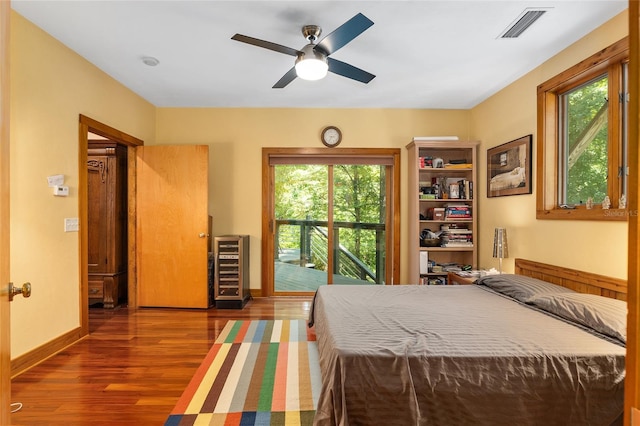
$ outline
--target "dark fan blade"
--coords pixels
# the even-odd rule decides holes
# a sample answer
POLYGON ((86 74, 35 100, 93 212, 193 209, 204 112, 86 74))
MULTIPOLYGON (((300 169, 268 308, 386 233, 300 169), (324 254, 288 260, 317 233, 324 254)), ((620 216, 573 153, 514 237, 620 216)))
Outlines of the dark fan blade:
POLYGON ((329 71, 339 75, 365 83, 369 83, 376 76, 363 70, 338 60, 328 57, 327 59, 329 68, 329 71))
POLYGON ((235 34, 232 38, 234 40, 246 43, 278 52, 286 54, 293 56, 298 56, 301 52, 295 49, 284 46, 274 43, 266 41, 243 35, 239 34, 235 34))
POLYGON ((315 50, 320 50, 327 55, 329 55, 341 48, 359 35, 371 26, 374 23, 361 13, 359 13, 324 38, 316 45, 315 50))
POLYGON ((295 67, 293 67, 271 88, 283 88, 287 86, 290 83, 297 77, 297 73, 296 72, 295 67))

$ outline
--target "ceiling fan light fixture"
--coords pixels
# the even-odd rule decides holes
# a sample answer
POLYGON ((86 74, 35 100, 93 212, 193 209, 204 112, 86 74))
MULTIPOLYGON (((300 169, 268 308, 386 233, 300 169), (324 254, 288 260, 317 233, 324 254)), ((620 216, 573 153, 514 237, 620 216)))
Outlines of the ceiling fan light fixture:
POLYGON ((328 71, 328 65, 326 56, 321 53, 316 51, 313 44, 309 44, 301 50, 301 53, 296 60, 295 67, 297 76, 302 79, 312 81, 319 80, 325 77, 328 71))
POLYGON ((295 66, 297 76, 302 79, 311 81, 323 79, 327 75, 328 69, 328 64, 324 61, 317 59, 304 59, 297 62, 295 66))

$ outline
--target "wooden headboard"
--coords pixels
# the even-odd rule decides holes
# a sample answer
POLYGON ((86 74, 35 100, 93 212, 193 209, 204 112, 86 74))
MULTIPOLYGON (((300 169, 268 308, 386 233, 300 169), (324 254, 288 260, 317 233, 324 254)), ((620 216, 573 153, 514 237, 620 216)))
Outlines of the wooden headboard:
POLYGON ((582 271, 556 266, 523 259, 515 258, 515 274, 532 277, 566 287, 582 293, 595 294, 621 300, 627 300, 627 284, 626 280, 619 279, 582 271))

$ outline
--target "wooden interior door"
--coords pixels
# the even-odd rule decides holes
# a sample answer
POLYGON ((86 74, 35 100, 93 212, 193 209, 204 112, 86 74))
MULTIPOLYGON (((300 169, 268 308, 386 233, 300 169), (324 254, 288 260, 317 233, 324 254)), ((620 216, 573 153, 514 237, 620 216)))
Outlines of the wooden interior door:
POLYGON ((209 308, 208 267, 208 146, 196 145, 174 146, 142 146, 136 148, 137 223, 136 242, 138 307, 209 308))
POLYGON ((9 128, 9 35, 10 1, 2 1, 0 5, 0 425, 10 425, 10 402, 11 394, 10 371, 10 315, 8 294, 6 290, 10 279, 9 272, 9 257, 10 251, 9 228, 9 128))

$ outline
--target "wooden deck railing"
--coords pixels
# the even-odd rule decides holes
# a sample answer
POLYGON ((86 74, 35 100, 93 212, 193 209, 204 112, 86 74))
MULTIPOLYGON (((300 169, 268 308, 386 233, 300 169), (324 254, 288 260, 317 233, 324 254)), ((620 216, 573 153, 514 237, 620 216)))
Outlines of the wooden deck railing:
MULTIPOLYGON (((385 247, 385 225, 376 223, 350 222, 333 222, 334 233, 333 250, 335 254, 332 273, 373 282, 379 284, 384 284, 385 252, 379 249, 385 247), (340 229, 357 229, 375 232, 375 265, 369 266, 340 243, 340 229)), ((316 267, 317 261, 323 264, 321 269, 327 269, 328 261, 328 221, 316 220, 281 219, 276 221, 276 232, 275 237, 276 247, 280 248, 281 226, 294 226, 299 228, 297 233, 299 236, 298 247, 293 250, 299 249, 299 257, 293 262, 304 267, 316 267)))

